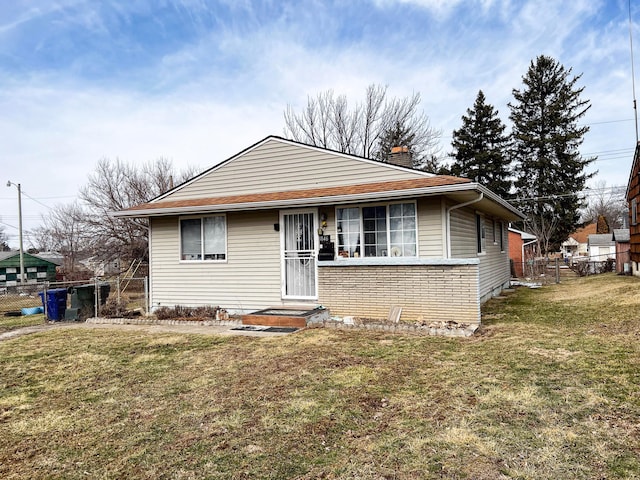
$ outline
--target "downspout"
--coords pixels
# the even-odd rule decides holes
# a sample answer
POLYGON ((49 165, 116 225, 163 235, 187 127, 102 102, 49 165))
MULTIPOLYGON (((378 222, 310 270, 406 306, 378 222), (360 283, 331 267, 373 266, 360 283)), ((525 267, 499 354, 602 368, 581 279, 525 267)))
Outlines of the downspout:
POLYGON ((480 201, 484 198, 483 192, 480 192, 478 197, 469 201, 446 208, 446 226, 447 248, 447 258, 451 258, 451 243, 450 220, 450 215, 451 211, 476 203, 480 201))

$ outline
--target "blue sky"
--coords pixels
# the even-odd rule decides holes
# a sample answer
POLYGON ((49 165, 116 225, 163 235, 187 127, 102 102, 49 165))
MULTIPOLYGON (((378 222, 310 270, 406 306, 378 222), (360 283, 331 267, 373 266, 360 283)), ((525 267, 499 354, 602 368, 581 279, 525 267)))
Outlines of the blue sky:
MULTIPOLYGON (((422 95, 421 106, 435 128, 442 129, 442 152, 450 151, 451 133, 481 88, 509 127, 507 106, 533 58, 541 54, 550 55, 582 77, 579 83, 593 106, 583 121, 591 126, 581 152, 599 155, 597 181, 606 181, 609 186, 626 184, 635 143, 629 39, 629 0, 337 0, 333 1, 165 0, 13 0, 0 6, 0 183, 19 182, 28 196, 23 201, 25 228, 33 228, 53 204, 71 202, 101 157, 139 163, 167 156, 178 167, 190 165, 205 169, 270 134, 283 134, 283 112, 288 104, 299 110, 309 96, 331 88, 356 103, 369 83, 388 85, 391 96, 422 95)), ((0 193, 0 220, 16 246, 17 204, 15 189, 4 188, 0 193)), ((632 2, 633 38, 640 57, 640 3, 632 2)))

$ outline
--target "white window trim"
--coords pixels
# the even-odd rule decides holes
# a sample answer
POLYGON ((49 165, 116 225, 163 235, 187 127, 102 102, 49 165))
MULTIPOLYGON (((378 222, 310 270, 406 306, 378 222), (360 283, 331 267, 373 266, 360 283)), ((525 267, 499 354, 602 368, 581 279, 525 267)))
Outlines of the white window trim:
POLYGON ((498 224, 498 228, 499 238, 498 243, 500 246, 500 253, 504 253, 506 252, 505 247, 506 242, 505 241, 505 235, 504 222, 502 221, 498 221, 497 224, 498 224))
POLYGON ((402 258, 420 258, 419 245, 419 227, 418 223, 419 216, 417 202, 416 200, 410 200, 406 201, 380 202, 361 204, 336 205, 334 213, 335 223, 335 247, 336 249, 335 256, 338 261, 349 261, 358 262, 364 259, 379 258, 387 258, 391 259, 402 258), (408 257, 406 256, 396 257, 390 256, 390 247, 386 257, 368 257, 364 255, 364 221, 362 213, 362 208, 381 206, 385 206, 386 210, 387 232, 387 245, 391 244, 390 238, 389 219, 389 205, 399 205, 401 204, 413 204, 415 213, 416 255, 408 257), (358 245, 361 253, 359 257, 353 257, 345 258, 338 255, 339 242, 338 241, 338 215, 337 211, 342 208, 358 208, 360 211, 360 241, 358 245))
POLYGON ((486 237, 486 223, 485 225, 486 218, 484 214, 476 211, 476 248, 478 256, 484 256, 487 254, 486 237), (484 239, 484 242, 481 240, 484 239))
MULTIPOLYGON (((228 262, 228 225, 226 213, 217 213, 215 214, 192 215, 186 216, 180 216, 178 219, 178 232, 179 246, 178 253, 179 263, 192 264, 214 263, 221 264, 228 262), (182 227, 182 220, 211 218, 212 217, 224 217, 225 233, 225 252, 224 250, 225 259, 221 260, 215 259, 204 259, 204 254, 202 251, 202 259, 190 260, 186 260, 182 259, 182 235, 181 231, 182 227)), ((204 230, 201 223, 201 227, 200 231, 201 237, 201 248, 204 248, 204 230)))

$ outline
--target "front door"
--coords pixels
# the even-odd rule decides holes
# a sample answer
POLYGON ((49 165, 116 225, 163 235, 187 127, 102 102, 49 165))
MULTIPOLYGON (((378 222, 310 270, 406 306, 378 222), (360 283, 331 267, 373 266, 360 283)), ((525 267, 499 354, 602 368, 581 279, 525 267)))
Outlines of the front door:
POLYGON ((281 213, 281 225, 283 225, 281 239, 283 264, 282 268, 283 274, 283 281, 282 292, 283 298, 310 299, 317 299, 317 267, 316 262, 317 258, 316 243, 316 212, 312 210, 281 213))

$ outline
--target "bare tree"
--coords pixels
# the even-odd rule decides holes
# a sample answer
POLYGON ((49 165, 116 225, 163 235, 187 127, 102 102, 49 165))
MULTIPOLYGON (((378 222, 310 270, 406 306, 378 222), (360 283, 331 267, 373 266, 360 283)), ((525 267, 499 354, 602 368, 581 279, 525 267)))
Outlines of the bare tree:
POLYGON ((127 260, 148 258, 148 223, 146 219, 125 219, 110 217, 109 212, 120 210, 144 203, 173 188, 175 178, 178 184, 194 175, 193 167, 176 174, 171 161, 164 158, 142 164, 140 167, 119 160, 111 161, 105 158, 99 161, 94 173, 89 176, 87 184, 80 191, 79 197, 83 202, 86 214, 84 224, 86 231, 91 233, 91 244, 89 248, 95 257, 105 261, 117 259, 127 260))
POLYGON ((105 159, 99 161, 93 174, 88 177, 88 182, 79 192, 80 202, 56 207, 42 219, 42 226, 32 232, 37 241, 37 245, 32 245, 42 250, 57 250, 64 256, 66 272, 72 272, 79 258, 90 256, 105 262, 117 259, 123 260, 123 266, 135 259, 147 260, 148 222, 144 219, 119 219, 111 217, 108 213, 147 202, 195 175, 195 169, 190 167, 183 171, 176 173, 171 161, 165 158, 137 165, 130 164, 117 159, 113 161, 105 159))
POLYGON ((31 232, 31 236, 37 239, 37 250, 58 251, 64 258, 63 265, 65 272, 74 272, 77 262, 85 253, 90 242, 90 237, 85 227, 86 219, 86 213, 78 202, 69 204, 56 206, 49 212, 42 216, 42 225, 31 232))
POLYGON ((608 187, 606 181, 602 180, 595 183, 593 187, 587 191, 587 206, 583 209, 581 220, 585 223, 592 223, 597 221, 600 216, 604 217, 610 229, 614 229, 623 228, 627 223, 627 217, 628 209, 625 196, 625 187, 608 187))
POLYGON ((391 146, 409 146, 415 167, 433 166, 435 157, 439 150, 438 145, 441 132, 431 127, 428 117, 419 111, 420 96, 417 92, 408 97, 398 98, 387 98, 387 86, 371 85, 366 89, 364 100, 351 108, 345 95, 335 96, 333 91, 329 90, 308 98, 306 107, 297 114, 289 104, 284 113, 285 124, 284 135, 300 142, 331 149, 346 153, 388 161, 391 146), (395 138, 394 134, 399 131, 403 132, 402 138, 395 138), (389 139, 405 144, 389 145, 389 139))
POLYGON ((5 232, 5 227, 0 225, 0 251, 9 251, 10 249, 8 242, 8 236, 5 232))

